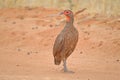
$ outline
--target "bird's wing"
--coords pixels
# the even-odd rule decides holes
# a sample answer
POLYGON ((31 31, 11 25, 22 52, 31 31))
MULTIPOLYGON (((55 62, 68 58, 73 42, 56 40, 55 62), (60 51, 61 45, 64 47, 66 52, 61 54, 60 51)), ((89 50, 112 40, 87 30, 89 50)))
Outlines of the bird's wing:
POLYGON ((65 41, 63 36, 59 35, 56 39, 54 44, 53 51, 53 55, 56 56, 56 55, 62 53, 60 52, 64 49, 64 45, 65 41))

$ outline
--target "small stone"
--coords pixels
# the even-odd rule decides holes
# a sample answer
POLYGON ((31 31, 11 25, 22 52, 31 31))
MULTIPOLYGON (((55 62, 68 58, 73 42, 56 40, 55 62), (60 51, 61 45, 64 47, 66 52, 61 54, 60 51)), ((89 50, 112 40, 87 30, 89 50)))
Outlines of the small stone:
POLYGON ((28 52, 27 55, 30 55, 30 52, 28 52))
POLYGON ((51 24, 48 26, 53 27, 53 25, 51 24))
POLYGON ((32 30, 34 30, 34 27, 32 27, 32 30))
POLYGON ((120 60, 118 59, 115 61, 119 62, 120 60))
POLYGON ((37 29, 39 28, 37 27, 32 27, 32 30, 37 29))
POLYGON ((16 66, 20 66, 18 63, 16 66))
POLYGON ((35 28, 38 29, 38 27, 35 28))
POLYGON ((21 39, 24 40, 26 38, 24 37, 21 39))
POLYGON ((84 40, 88 40, 90 38, 88 37, 84 37, 84 40))
POLYGON ((18 51, 21 51, 21 49, 18 49, 18 51))
POLYGON ((92 25, 89 24, 86 26, 90 27, 92 25))
POLYGON ((26 7, 27 10, 32 10, 34 8, 26 7))
POLYGON ((7 20, 4 20, 4 22, 7 22, 7 20))
POLYGON ((99 45, 98 43, 98 47, 102 46, 103 45, 103 41, 100 41, 99 45))
POLYGON ((34 52, 37 54, 39 52, 34 52))
POLYGON ((16 22, 13 22, 13 24, 16 24, 16 22))
POLYGON ((92 46, 91 49, 94 49, 96 47, 92 46))
POLYGON ((23 20, 24 18, 25 17, 21 16, 20 19, 23 20))
POLYGON ((117 30, 120 30, 120 28, 117 28, 117 30))
POLYGON ((83 54, 82 50, 80 53, 81 54, 83 54))
POLYGON ((90 33, 86 31, 84 33, 88 35, 90 35, 90 33))

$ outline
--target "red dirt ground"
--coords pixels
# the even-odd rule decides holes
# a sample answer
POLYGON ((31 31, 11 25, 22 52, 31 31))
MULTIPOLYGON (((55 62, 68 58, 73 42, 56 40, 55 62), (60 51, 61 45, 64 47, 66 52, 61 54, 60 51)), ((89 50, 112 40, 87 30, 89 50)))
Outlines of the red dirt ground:
POLYGON ((108 18, 103 16, 97 15, 99 14, 92 16, 94 15, 87 14, 84 12, 80 14, 75 17, 75 23, 74 23, 79 32, 79 41, 77 46, 75 50, 72 55, 68 58, 68 64, 67 64, 69 69, 76 72, 72 74, 66 73, 60 70, 63 68, 62 64, 59 66, 54 65, 53 57, 52 53, 52 49, 54 41, 57 35, 63 29, 65 24, 64 17, 65 16, 55 16, 57 17, 53 16, 63 10, 50 9, 42 8, 36 8, 32 9, 30 8, 18 9, 14 9, 10 8, 12 9, 0 9, 0 80, 120 80, 120 17, 114 17, 108 18))

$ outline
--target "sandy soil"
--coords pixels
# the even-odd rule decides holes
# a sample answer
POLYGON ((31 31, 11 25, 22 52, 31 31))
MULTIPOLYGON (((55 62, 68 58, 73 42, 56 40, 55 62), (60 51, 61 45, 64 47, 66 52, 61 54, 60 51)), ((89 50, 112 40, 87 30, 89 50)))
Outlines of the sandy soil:
POLYGON ((79 32, 79 41, 77 46, 75 50, 72 55, 68 58, 68 64, 67 64, 69 69, 75 72, 74 74, 64 73, 62 70, 63 67, 62 64, 59 66, 54 65, 52 51, 53 44, 56 37, 59 32, 63 29, 65 23, 64 19, 63 21, 64 16, 58 17, 53 17, 54 14, 56 14, 62 10, 51 9, 39 8, 30 9, 32 8, 26 8, 24 9, 1 9, 0 12, 0 80, 120 80, 120 17, 115 18, 113 17, 109 18, 109 19, 103 16, 97 15, 97 14, 93 16, 93 15, 83 13, 76 16, 75 19, 75 23, 74 23, 79 32))

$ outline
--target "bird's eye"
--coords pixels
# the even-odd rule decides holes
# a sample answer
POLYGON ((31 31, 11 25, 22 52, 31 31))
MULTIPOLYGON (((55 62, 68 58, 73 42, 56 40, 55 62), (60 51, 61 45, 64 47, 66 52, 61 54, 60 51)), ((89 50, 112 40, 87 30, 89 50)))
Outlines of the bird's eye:
POLYGON ((68 11, 65 13, 70 13, 68 11))
POLYGON ((69 11, 65 11, 65 14, 70 14, 70 12, 69 11))

